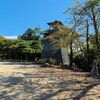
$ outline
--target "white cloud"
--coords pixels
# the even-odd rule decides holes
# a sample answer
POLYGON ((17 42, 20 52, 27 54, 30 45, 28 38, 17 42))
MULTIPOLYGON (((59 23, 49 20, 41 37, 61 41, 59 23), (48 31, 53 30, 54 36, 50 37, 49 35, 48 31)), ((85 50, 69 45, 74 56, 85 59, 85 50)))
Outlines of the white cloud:
POLYGON ((5 38, 12 39, 17 39, 18 36, 16 35, 14 36, 4 36, 5 38))

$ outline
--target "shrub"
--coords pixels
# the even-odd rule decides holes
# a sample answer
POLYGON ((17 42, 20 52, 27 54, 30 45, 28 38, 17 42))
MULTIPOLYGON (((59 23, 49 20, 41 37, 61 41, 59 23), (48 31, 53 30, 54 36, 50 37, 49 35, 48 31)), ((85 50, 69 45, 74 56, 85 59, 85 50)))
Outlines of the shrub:
POLYGON ((80 54, 76 56, 74 56, 74 62, 78 67, 78 68, 83 70, 84 71, 91 71, 93 63, 93 61, 95 58, 96 57, 94 49, 90 49, 89 54, 87 54, 85 50, 85 52, 82 53, 84 54, 80 54))
POLYGON ((42 58, 43 59, 39 59, 37 62, 37 63, 42 64, 48 63, 51 64, 56 64, 56 60, 54 58, 50 58, 46 59, 47 58, 42 58))
POLYGON ((52 64, 56 64, 56 59, 53 58, 49 58, 49 63, 52 64))
POLYGON ((36 62, 40 64, 45 64, 47 61, 47 59, 43 58, 41 59, 40 59, 36 62))

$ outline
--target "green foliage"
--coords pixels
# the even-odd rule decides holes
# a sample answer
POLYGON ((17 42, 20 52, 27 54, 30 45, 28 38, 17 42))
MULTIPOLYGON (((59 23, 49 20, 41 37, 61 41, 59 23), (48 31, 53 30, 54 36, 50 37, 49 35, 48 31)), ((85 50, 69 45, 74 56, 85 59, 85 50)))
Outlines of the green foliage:
MULTIPOLYGON (((95 35, 93 35, 95 34, 91 35, 89 41, 90 39, 90 45, 94 48, 96 48, 96 44, 95 35)), ((100 33, 98 33, 98 38, 100 44, 100 33)))
POLYGON ((41 43, 42 42, 36 41, 32 41, 31 47, 34 49, 35 53, 42 53, 43 47, 41 43))
POLYGON ((72 37, 70 37, 72 33, 72 30, 68 28, 63 25, 63 26, 60 25, 56 27, 58 27, 58 30, 54 32, 45 38, 46 39, 52 42, 54 48, 58 48, 56 49, 63 47, 67 47, 69 45, 70 41, 70 38, 72 37))
POLYGON ((40 64, 45 64, 47 61, 47 59, 45 58, 41 59, 40 59, 36 62, 40 64))
POLYGON ((83 70, 84 71, 91 71, 93 63, 93 60, 96 58, 95 49, 90 49, 88 55, 85 48, 84 51, 80 54, 74 56, 74 62, 77 66, 78 68, 83 70))
POLYGON ((97 59, 100 66, 100 52, 97 57, 97 59))
MULTIPOLYGON (((81 2, 78 0, 77 1, 73 7, 68 8, 65 12, 65 13, 67 12, 68 14, 68 12, 72 15, 71 17, 71 21, 69 22, 75 26, 73 26, 75 30, 81 32, 79 33, 86 33, 86 32, 85 31, 87 30, 88 32, 87 31, 88 35, 89 33, 90 35, 89 30, 88 30, 86 29, 85 29, 87 26, 88 28, 89 29, 89 26, 94 30, 94 34, 96 35, 92 35, 88 37, 86 38, 89 39, 89 43, 88 41, 86 41, 83 43, 81 44, 84 44, 80 46, 82 50, 78 55, 78 52, 74 53, 74 60, 76 64, 77 62, 78 66, 79 67, 80 67, 84 70, 88 70, 90 71, 92 63, 94 59, 98 59, 99 61, 99 55, 100 43, 99 45, 100 41, 99 31, 100 15, 99 17, 100 13, 100 0, 85 0, 85 2, 81 2), (86 25, 86 20, 88 21, 88 25, 86 25), (87 44, 85 43, 88 42, 87 44), (73 23, 74 21, 74 25, 73 23), (83 28, 81 27, 85 27, 83 28)), ((73 43, 76 49, 77 43, 75 40, 73 43)), ((81 37, 85 40, 86 39, 85 37, 81 37)))
POLYGON ((29 56, 27 55, 37 54, 41 53, 43 48, 42 47, 41 43, 40 42, 35 40, 36 41, 30 40, 32 41, 27 40, 29 41, 22 40, 18 42, 20 43, 16 44, 18 45, 18 49, 17 47, 18 51, 19 52, 25 55, 26 55, 26 59, 29 59, 27 57, 29 56))
POLYGON ((30 29, 27 29, 25 33, 21 35, 18 36, 18 39, 27 40, 40 40, 40 36, 38 35, 40 34, 39 31, 40 33, 39 28, 36 28, 33 30, 29 28, 30 29))
POLYGON ((32 49, 30 45, 31 43, 31 41, 28 41, 28 42, 24 40, 20 41, 19 40, 18 46, 18 50, 23 53, 32 53, 32 49))
POLYGON ((56 64, 56 60, 53 58, 45 59, 47 58, 41 58, 43 59, 39 59, 38 62, 38 63, 43 64, 47 63, 52 64, 56 64))
POLYGON ((41 53, 42 53, 43 47, 41 43, 41 39, 40 35, 42 31, 41 31, 40 27, 36 27, 34 30, 30 29, 31 28, 27 29, 27 30, 24 34, 20 35, 19 35, 17 40, 13 40, 7 39, 2 36, 0 36, 0 59, 3 59, 1 60, 5 59, 20 60, 34 60, 37 56, 37 58, 40 57, 41 53))
POLYGON ((53 58, 49 58, 48 61, 50 64, 56 64, 56 60, 53 58))
MULTIPOLYGON (((99 63, 100 65, 100 48, 99 51, 97 49, 96 44, 96 40, 94 39, 95 37, 95 35, 91 35, 90 38, 90 48, 94 49, 94 51, 95 55, 94 53, 95 59, 97 59, 99 63)), ((100 44, 100 33, 98 33, 98 38, 100 44)), ((98 46, 100 47, 100 45, 98 46)))

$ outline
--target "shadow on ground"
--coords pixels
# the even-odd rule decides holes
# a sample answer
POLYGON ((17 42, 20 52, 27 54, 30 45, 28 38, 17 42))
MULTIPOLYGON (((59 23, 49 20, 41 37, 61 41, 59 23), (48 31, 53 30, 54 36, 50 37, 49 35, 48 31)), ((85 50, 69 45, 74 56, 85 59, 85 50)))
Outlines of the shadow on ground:
MULTIPOLYGON (((88 81, 88 78, 92 78, 91 77, 85 74, 74 74, 77 72, 72 72, 66 71, 59 69, 60 70, 55 70, 48 68, 38 68, 38 71, 35 73, 30 73, 26 71, 26 73, 23 73, 23 77, 19 77, 18 75, 14 76, 13 75, 5 77, 1 76, 0 81, 1 90, 0 91, 0 100, 51 100, 55 99, 57 100, 61 99, 70 100, 80 100, 85 96, 93 96, 91 95, 97 96, 95 95, 100 94, 100 91, 97 93, 88 94, 88 92, 96 86, 100 85, 100 80, 95 79, 90 81, 88 81)), ((99 96, 98 98, 100 98, 99 96)))

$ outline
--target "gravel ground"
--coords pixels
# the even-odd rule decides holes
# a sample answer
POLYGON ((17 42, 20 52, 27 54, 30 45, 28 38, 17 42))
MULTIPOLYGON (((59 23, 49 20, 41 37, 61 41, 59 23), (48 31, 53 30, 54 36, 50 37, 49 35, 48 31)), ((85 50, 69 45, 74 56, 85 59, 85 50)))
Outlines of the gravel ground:
POLYGON ((53 68, 40 68, 39 65, 37 65, 30 63, 20 63, 2 62, 4 63, 0 63, 0 100, 100 100, 100 79, 97 79, 96 77, 92 77, 88 74, 90 73, 76 72, 65 69, 53 68))

